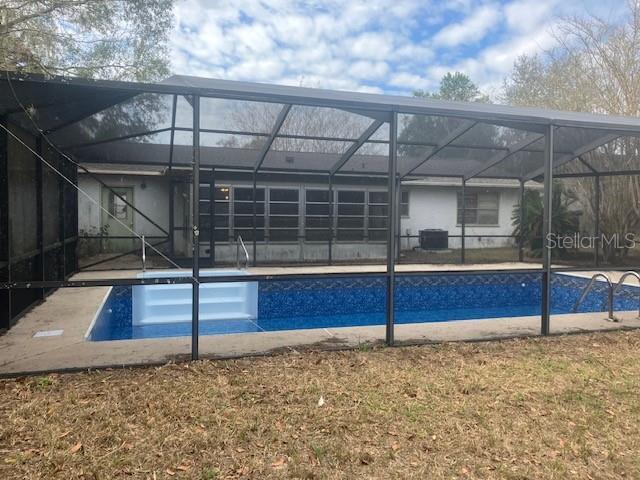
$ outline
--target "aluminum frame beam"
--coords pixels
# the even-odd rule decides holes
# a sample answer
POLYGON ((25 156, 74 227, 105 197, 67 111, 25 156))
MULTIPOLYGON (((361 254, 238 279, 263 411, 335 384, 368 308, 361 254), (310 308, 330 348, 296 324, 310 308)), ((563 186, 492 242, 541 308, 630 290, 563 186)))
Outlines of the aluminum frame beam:
POLYGON ((524 139, 517 143, 513 146, 508 148, 506 152, 496 155, 485 164, 468 174, 463 177, 465 181, 470 179, 486 171, 521 151, 530 145, 545 137, 544 134, 537 134, 524 139))
POLYGON ((332 176, 342 168, 362 145, 386 122, 382 120, 374 120, 361 135, 356 142, 352 144, 336 163, 329 169, 329 174, 332 176))
POLYGON ((545 136, 545 153, 543 173, 544 177, 543 208, 543 241, 542 264, 543 270, 541 304, 541 335, 549 335, 550 331, 551 303, 551 261, 552 255, 550 234, 552 233, 553 203, 553 184, 554 152, 553 154, 555 127, 550 125, 545 136))
POLYGON ((158 129, 151 130, 138 133, 133 133, 94 141, 60 146, 59 148, 63 150, 70 150, 89 147, 124 140, 140 137, 155 135, 161 133, 167 132, 172 130, 171 126, 158 129))
POLYGON ((45 136, 60 130, 66 127, 77 123, 91 116, 101 112, 109 108, 122 103, 134 97, 136 95, 132 93, 128 93, 120 96, 116 99, 111 99, 108 101, 104 101, 85 110, 73 118, 52 126, 42 131, 45 136))
POLYGON ((390 121, 390 126, 389 130, 390 138, 389 161, 388 188, 387 255, 387 266, 386 275, 387 279, 386 300, 386 333, 385 338, 387 346, 393 346, 394 342, 395 318, 395 274, 396 224, 397 206, 395 201, 396 195, 396 187, 400 183, 397 179, 397 113, 393 112, 390 121))
POLYGON ((200 268, 199 264, 200 254, 199 234, 200 214, 199 206, 200 202, 200 136, 199 128, 200 118, 200 97, 193 95, 193 137, 192 152, 193 156, 192 171, 192 202, 193 200, 192 211, 193 218, 192 225, 192 238, 193 250, 192 257, 193 261, 192 268, 192 312, 191 335, 191 357, 194 361, 198 359, 199 353, 199 304, 200 268))
MULTIPOLYGON (((587 144, 577 149, 571 153, 565 155, 554 161, 554 168, 561 166, 570 161, 594 150, 623 136, 619 134, 606 134, 587 144)), ((523 177, 525 181, 533 179, 545 173, 544 167, 542 167, 523 177)))
POLYGON ((577 158, 581 164, 582 163, 587 169, 589 169, 591 173, 597 174, 600 172, 593 167, 592 167, 590 163, 585 160, 582 156, 578 156, 577 158))
MULTIPOLYGON (((170 132, 169 156, 169 160, 168 171, 172 172, 174 151, 175 131, 176 115, 177 105, 177 95, 174 95, 172 101, 171 131, 170 132)), ((173 208, 173 205, 170 207, 173 208)))
MULTIPOLYGON (((299 140, 314 140, 344 142, 357 142, 359 138, 293 134, 287 134, 279 133, 278 138, 294 139, 299 140)), ((269 137, 270 133, 266 132, 256 132, 241 130, 220 129, 206 128, 200 128, 200 133, 205 133, 259 137, 269 137)), ((456 148, 461 148, 479 150, 493 150, 508 151, 508 147, 498 146, 499 145, 491 146, 460 144, 456 144, 456 148)), ((439 143, 429 142, 418 142, 398 141, 397 145, 409 146, 436 147, 439 143)), ((96 142, 86 142, 86 143, 70 145, 70 146, 81 148, 93 146, 96 142)), ((376 139, 369 139, 368 143, 385 144, 389 144, 388 140, 376 139)), ((174 131, 191 132, 192 128, 175 126, 174 131)), ((524 148, 522 151, 533 153, 543 153, 543 149, 530 149, 524 148)), ((151 130, 133 135, 142 136, 153 134, 157 130, 151 130)), ((122 137, 114 137, 108 141, 118 141, 122 137)), ((559 154, 568 154, 572 152, 560 151, 555 152, 559 154)), ((499 124, 484 122, 478 122, 490 125, 497 125, 499 124)), ((104 142, 100 139, 98 142, 104 142)))
POLYGON ((400 174, 400 178, 402 179, 409 175, 426 163, 441 151, 474 127, 480 122, 472 121, 457 128, 452 132, 441 142, 422 160, 410 168, 405 173, 400 174))
POLYGON ((271 132, 265 144, 262 148, 259 155, 258 159, 254 166, 254 172, 258 172, 264 161, 266 156, 285 121, 288 114, 293 105, 289 104, 286 104, 279 113, 276 119, 275 123, 271 132))

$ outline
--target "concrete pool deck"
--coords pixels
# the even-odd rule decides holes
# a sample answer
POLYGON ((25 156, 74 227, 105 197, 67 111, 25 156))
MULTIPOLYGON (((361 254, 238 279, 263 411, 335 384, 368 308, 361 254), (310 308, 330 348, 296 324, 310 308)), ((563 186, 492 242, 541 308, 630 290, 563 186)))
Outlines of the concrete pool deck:
MULTIPOLYGON (((110 287, 60 288, 47 297, 45 301, 25 314, 12 329, 0 338, 0 375, 7 375, 56 370, 162 363, 173 360, 187 360, 191 350, 190 337, 181 337, 93 342, 85 341, 85 335, 110 287)), ((385 326, 375 326, 317 329, 201 336, 199 340, 201 357, 224 358, 260 354, 283 350, 298 350, 308 348, 352 348, 384 340, 385 326)), ((522 317, 395 325, 395 338, 398 343, 415 343, 484 340, 538 335, 540 331, 540 316, 522 317)), ((638 311, 630 312, 615 312, 620 322, 614 323, 607 320, 604 312, 581 314, 553 315, 551 321, 552 334, 560 334, 632 328, 640 328, 638 311)), ((286 273, 382 272, 386 267, 381 265, 357 266, 261 267, 249 269, 249 273, 274 275, 286 273)), ((524 263, 483 265, 399 265, 397 271, 480 270, 531 269, 540 266, 524 263)), ((135 276, 138 271, 83 272, 76 275, 72 279, 111 278, 126 278, 135 276)), ((578 276, 590 276, 589 272, 579 272, 578 276)))

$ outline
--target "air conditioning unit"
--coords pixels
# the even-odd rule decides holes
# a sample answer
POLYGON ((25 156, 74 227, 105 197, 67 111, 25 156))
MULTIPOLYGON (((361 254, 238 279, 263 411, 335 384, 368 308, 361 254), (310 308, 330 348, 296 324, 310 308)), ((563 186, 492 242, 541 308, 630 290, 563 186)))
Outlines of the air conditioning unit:
POLYGON ((419 231, 420 244, 420 248, 424 250, 448 250, 448 231, 443 230, 439 229, 424 229, 419 231))

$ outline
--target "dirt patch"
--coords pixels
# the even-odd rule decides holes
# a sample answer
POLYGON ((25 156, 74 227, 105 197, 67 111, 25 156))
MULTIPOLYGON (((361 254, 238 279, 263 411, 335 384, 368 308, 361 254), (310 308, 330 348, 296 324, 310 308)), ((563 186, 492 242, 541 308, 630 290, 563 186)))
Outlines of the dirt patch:
POLYGON ((640 332, 627 332, 469 344, 448 344, 388 349, 366 346, 357 351, 288 353, 276 356, 236 360, 202 361, 189 364, 0 380, 0 478, 454 478, 614 478, 639 476, 640 430, 640 332))

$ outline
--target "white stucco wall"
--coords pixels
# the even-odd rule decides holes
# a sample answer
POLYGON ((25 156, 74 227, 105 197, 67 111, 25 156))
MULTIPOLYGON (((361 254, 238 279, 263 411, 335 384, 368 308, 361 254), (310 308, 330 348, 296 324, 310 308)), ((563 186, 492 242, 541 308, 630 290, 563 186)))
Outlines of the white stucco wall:
MULTIPOLYGON (((169 184, 166 177, 152 176, 120 175, 97 175, 105 184, 111 187, 134 187, 134 206, 159 225, 168 230, 169 226, 169 184)), ((96 201, 97 205, 80 192, 78 196, 78 224, 79 230, 92 234, 98 234, 101 223, 102 214, 100 209, 103 187, 95 180, 87 175, 79 174, 78 183, 79 188, 88 194, 96 201)), ((134 230, 139 234, 157 236, 163 234, 155 226, 138 213, 134 211, 134 230)))
MULTIPOLYGON (((457 192, 460 188, 445 186, 412 186, 409 190, 409 216, 401 219, 401 235, 418 235, 421 229, 440 229, 448 231, 450 235, 461 235, 461 227, 457 222, 457 192)), ((513 245, 513 239, 482 237, 484 235, 511 235, 513 228, 511 224, 511 217, 514 206, 519 200, 519 192, 517 188, 490 188, 499 194, 499 224, 484 226, 467 225, 465 229, 465 246, 469 248, 513 245)), ((418 237, 410 240, 402 239, 402 249, 411 248, 419 244, 418 237)), ((449 248, 460 248, 460 238, 450 238, 449 243, 449 248)))
MULTIPOLYGON (((421 229, 446 229, 450 235, 459 235, 462 229, 457 223, 457 192, 459 187, 453 186, 414 185, 402 187, 409 191, 409 215, 401 218, 401 235, 418 235, 421 229)), ((134 187, 134 204, 168 231, 169 228, 169 178, 159 176, 103 175, 99 177, 108 185, 115 187, 134 187)), ((513 238, 490 238, 485 235, 510 235, 512 231, 511 216, 514 205, 518 202, 518 188, 492 187, 499 195, 499 225, 479 226, 467 225, 466 230, 466 247, 471 248, 513 245, 513 238)), ((258 242, 257 247, 257 257, 260 262, 272 262, 293 263, 303 261, 321 261, 327 258, 328 248, 326 243, 300 241, 287 243, 258 242)), ((335 241, 333 245, 333 256, 335 260, 381 259, 386 257, 386 242, 345 242, 335 241)), ((86 231, 97 233, 101 220, 101 213, 98 206, 79 194, 79 228, 86 231)), ((102 187, 94 180, 86 175, 79 175, 79 186, 100 203, 102 187)), ((176 232, 174 238, 176 254, 185 257, 190 251, 190 232, 176 232)), ((235 244, 216 243, 216 260, 226 262, 235 260, 236 250, 235 244)), ((134 217, 134 228, 139 234, 158 235, 159 231, 137 212, 134 217)), ((184 217, 183 206, 191 210, 189 200, 181 205, 177 201, 175 208, 176 227, 184 217)), ((405 250, 418 245, 418 238, 408 239, 402 238, 400 247, 405 250)), ((203 237, 201 241, 201 256, 208 256, 209 244, 203 237)), ((448 246, 453 249, 460 248, 460 238, 451 238, 448 246)), ((269 185, 299 188, 299 184, 280 183, 269 185)), ((327 189, 326 184, 309 184, 304 187, 327 189)), ((336 186, 336 189, 366 189, 360 186, 336 186)), ((247 247, 252 255, 252 243, 248 242, 247 247)), ((251 185, 233 181, 233 185, 251 185)), ((385 190, 381 187, 374 190, 385 190)))

